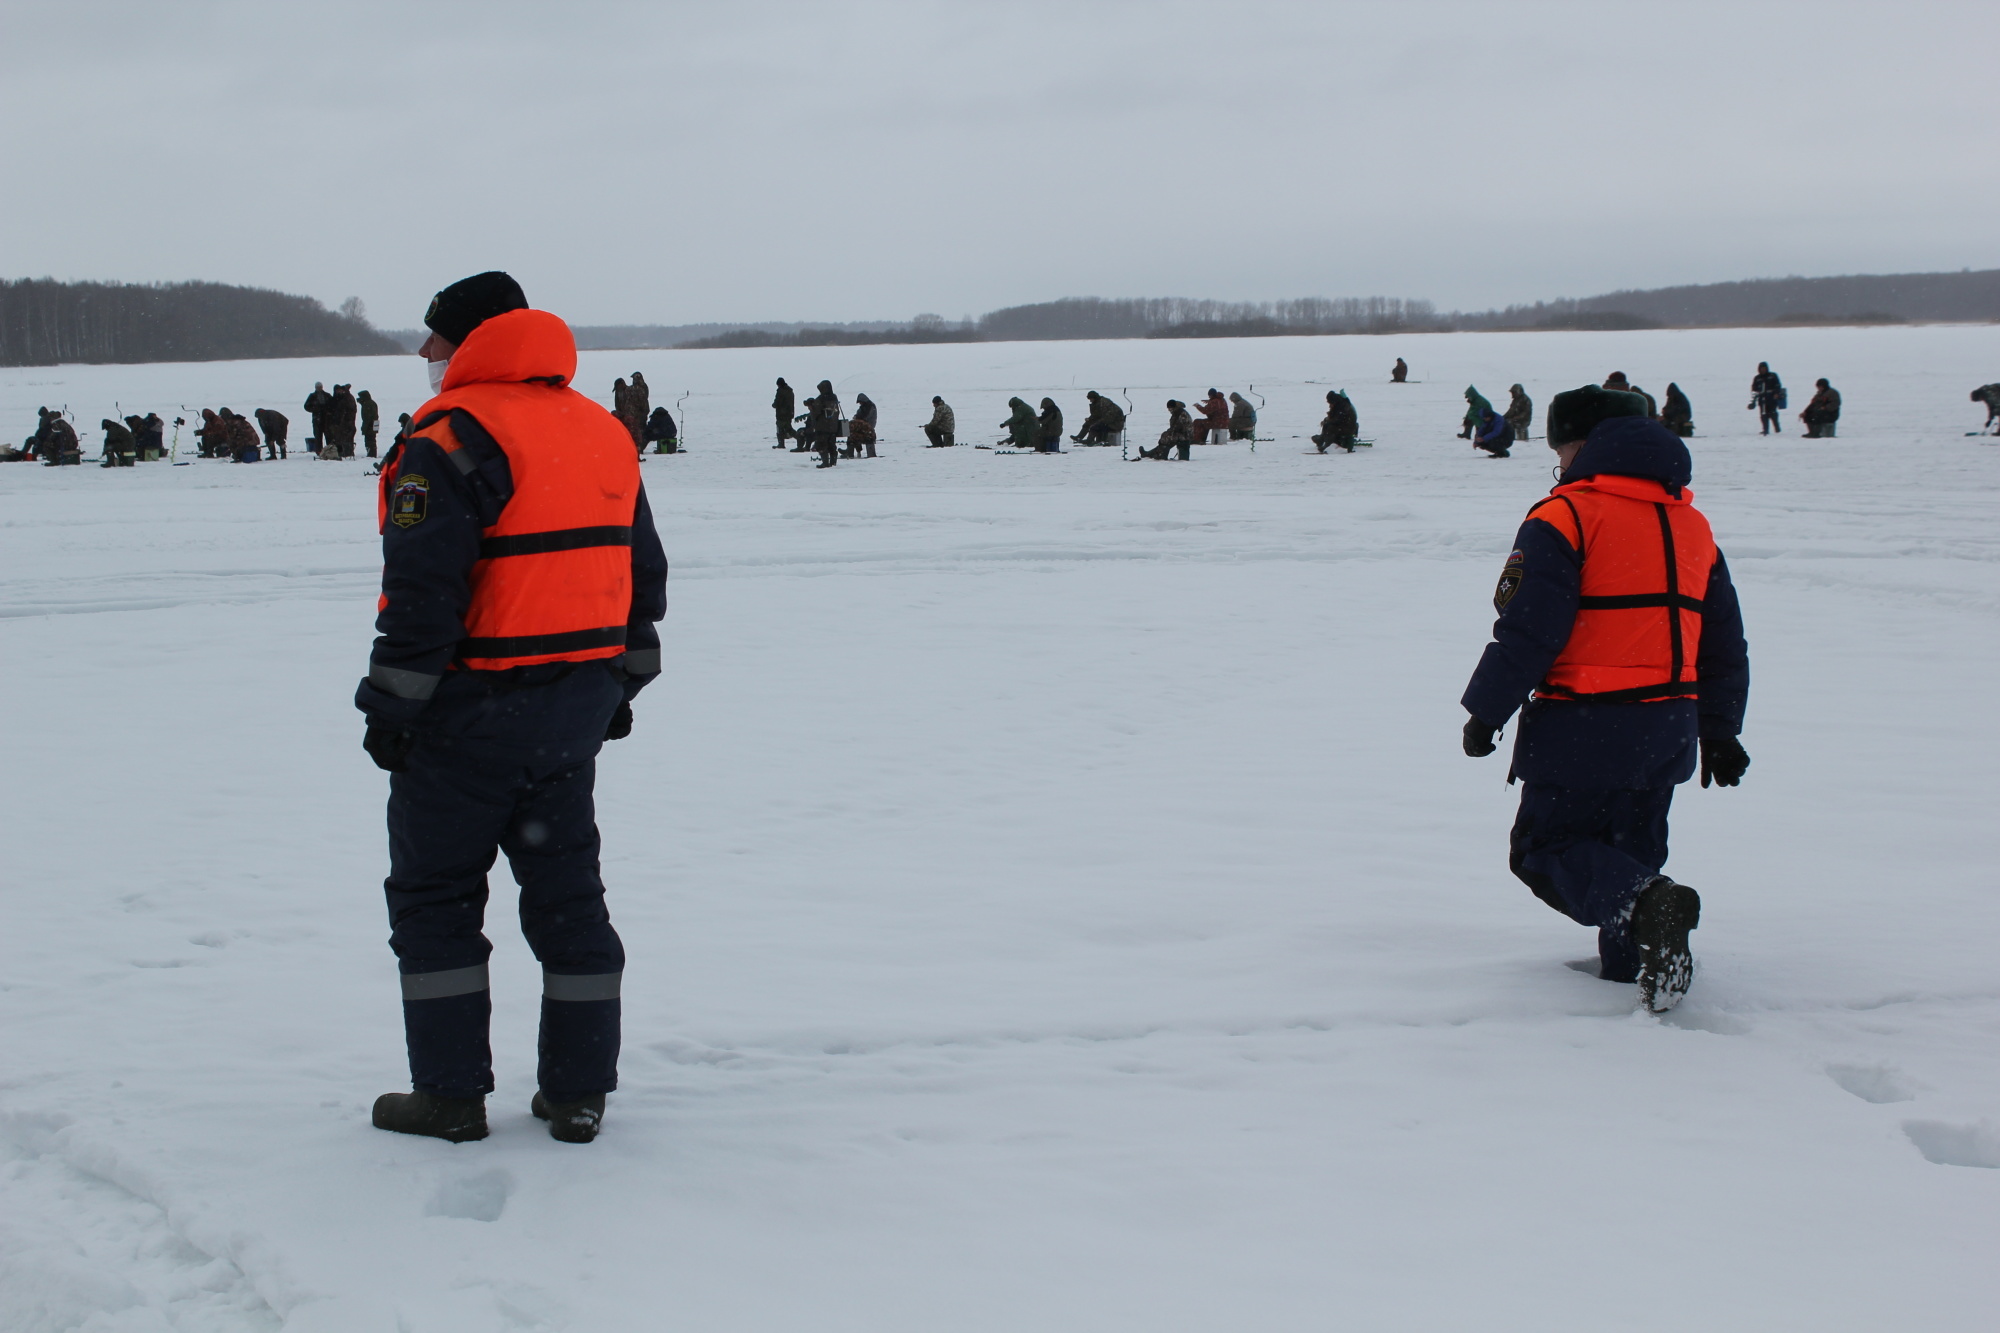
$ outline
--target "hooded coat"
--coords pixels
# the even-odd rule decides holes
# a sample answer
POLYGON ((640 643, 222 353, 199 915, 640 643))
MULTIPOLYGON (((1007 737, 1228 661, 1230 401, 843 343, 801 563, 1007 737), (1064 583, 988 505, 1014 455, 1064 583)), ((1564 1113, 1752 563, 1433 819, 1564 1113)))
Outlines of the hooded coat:
POLYGON ((1257 413, 1255 407, 1239 394, 1233 392, 1228 396, 1233 406, 1230 413, 1229 426, 1233 435, 1243 438, 1253 435, 1257 424, 1257 413))
POLYGON ((575 343, 567 325, 547 311, 519 309, 489 318, 474 329, 452 358, 440 393, 420 408, 406 435, 384 460, 378 505, 384 562, 375 647, 355 705, 383 726, 415 724, 448 677, 489 679, 516 665, 599 660, 622 662, 624 698, 632 699, 661 670, 657 621, 664 615, 667 568, 634 455, 623 430, 602 407, 568 387, 576 371, 575 343), (548 530, 594 539, 496 552, 501 543, 530 541, 548 530))
POLYGON ((1478 427, 1483 415, 1493 411, 1491 404, 1474 386, 1468 386, 1465 395, 1468 407, 1462 424, 1468 433, 1478 427))
POLYGON ((1321 438, 1324 443, 1345 446, 1351 444, 1358 435, 1358 413, 1344 391, 1335 390, 1327 394, 1327 411, 1322 423, 1321 438))
POLYGON ((1091 436, 1107 438, 1125 429, 1126 419, 1124 409, 1108 397, 1092 393, 1084 432, 1091 436))
POLYGON ((1041 425, 1034 408, 1017 396, 1009 399, 1010 417, 1001 424, 1009 433, 1009 446, 1033 451, 1040 447, 1041 425))
POLYGON ((348 385, 336 385, 324 417, 325 433, 330 440, 338 446, 343 456, 352 456, 358 412, 358 404, 348 385))
POLYGON ((213 409, 201 409, 202 425, 197 428, 195 433, 199 441, 199 452, 204 457, 214 456, 227 448, 227 425, 213 409))
MULTIPOLYGON (((1700 631, 1694 688, 1697 698, 1621 703, 1530 696, 1543 688, 1577 625, 1585 557, 1559 527, 1566 507, 1545 501, 1522 524, 1502 575, 1492 638, 1461 700, 1466 711, 1490 726, 1502 726, 1520 710, 1512 771, 1523 781, 1571 789, 1642 790, 1670 787, 1694 775, 1699 737, 1735 736, 1741 731, 1749 683, 1748 658, 1738 601, 1722 553, 1716 549, 1700 604, 1700 631)), ((1609 492, 1659 507, 1691 505, 1691 459, 1685 444, 1656 420, 1620 416, 1597 424, 1558 485, 1558 493, 1603 478, 1609 492)))
POLYGON ((830 381, 819 381, 817 395, 807 401, 808 417, 805 434, 822 450, 834 448, 838 437, 841 418, 841 405, 830 381))
POLYGON ((135 435, 125 423, 106 418, 101 421, 104 437, 103 454, 107 457, 130 457, 136 455, 137 449, 135 435))
POLYGON ((1050 398, 1044 397, 1041 401, 1038 447, 1045 452, 1059 452, 1064 428, 1063 416, 1057 404, 1050 398))
POLYGON ((1676 383, 1669 383, 1666 393, 1665 402, 1661 412, 1661 421, 1668 428, 1684 438, 1693 433, 1693 424, 1691 403, 1676 383))
POLYGON ((1197 404, 1195 410, 1203 419, 1198 428, 1201 433, 1212 431, 1227 431, 1230 423, 1230 410, 1227 402, 1219 391, 1214 391, 1197 404))
POLYGON ((848 443, 851 450, 858 451, 865 449, 872 450, 877 440, 878 406, 864 393, 858 393, 856 399, 855 408, 848 424, 848 443))

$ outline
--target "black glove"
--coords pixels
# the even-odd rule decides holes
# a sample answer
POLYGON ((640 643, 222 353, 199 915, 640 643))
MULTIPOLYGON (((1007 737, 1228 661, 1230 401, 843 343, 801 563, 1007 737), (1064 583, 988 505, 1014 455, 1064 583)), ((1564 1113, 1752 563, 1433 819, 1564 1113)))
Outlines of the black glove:
POLYGON ((609 723, 604 737, 607 742, 625 738, 630 735, 633 725, 633 712, 629 702, 620 702, 609 723))
POLYGON ((363 748, 380 769, 393 773, 406 771, 408 756, 416 741, 416 733, 408 728, 382 725, 370 722, 364 734, 363 748))
POLYGON ((1738 786, 1751 761, 1738 739, 1732 736, 1715 737, 1700 740, 1700 784, 1704 789, 1713 784, 1724 787, 1738 786))
POLYGON ((1477 758, 1491 755, 1497 748, 1493 738, 1499 729, 1488 724, 1475 716, 1469 717, 1463 729, 1463 750, 1467 756, 1477 758))

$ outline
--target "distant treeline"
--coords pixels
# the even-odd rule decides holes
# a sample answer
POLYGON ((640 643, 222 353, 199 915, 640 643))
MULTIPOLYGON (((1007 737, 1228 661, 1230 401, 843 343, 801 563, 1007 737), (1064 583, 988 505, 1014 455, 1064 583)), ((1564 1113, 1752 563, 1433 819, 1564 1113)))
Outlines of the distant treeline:
POLYGON ((935 315, 919 315, 908 323, 858 326, 802 326, 787 332, 764 327, 739 328, 677 344, 689 349, 896 344, 961 343, 985 340, 979 328, 967 323, 950 323, 935 315))
POLYGON ((1453 314, 1446 318, 1453 327, 1464 329, 1616 329, 2000 321, 2000 269, 1964 272, 1767 279, 1611 293, 1582 299, 1545 302, 1477 314, 1453 314))
MULTIPOLYGON (((908 322, 714 324, 670 326, 577 326, 578 348, 726 348, 1025 340, 1242 337, 1467 331, 1572 330, 1609 331, 1677 327, 1872 325, 1914 322, 2000 322, 2000 269, 1956 273, 1768 279, 1612 293, 1580 299, 1562 299, 1481 312, 1439 312, 1430 301, 1384 297, 1314 298, 1258 303, 1175 298, 1123 299, 1081 297, 1010 307, 958 322, 923 314, 908 322)), ((413 350, 424 337, 419 330, 394 334, 413 350)))
POLYGON ((978 320, 979 332, 988 340, 1114 339, 1119 338, 1307 335, 1425 330, 1440 327, 1436 311, 1429 301, 1380 297, 1335 299, 1318 297, 1276 302, 1228 302, 1182 298, 1111 299, 1074 298, 1000 309, 978 320))
MULTIPOLYGON (((1440 313, 1430 301, 1383 297, 1234 302, 1179 298, 1116 299, 1077 297, 1001 309, 955 322, 930 313, 898 322, 576 326, 579 349, 724 348, 1076 339, 1236 337, 1558 329, 1586 330, 1923 322, 2000 322, 2000 269, 1947 273, 1767 279, 1611 293, 1479 312, 1440 313)), ((0 366, 389 354, 416 349, 424 330, 383 332, 371 328, 357 299, 332 312, 313 299, 260 289, 201 282, 170 284, 67 283, 43 280, 0 281, 0 366)))
POLYGON ((358 299, 349 301, 342 312, 330 311, 314 299, 267 290, 204 282, 161 284, 72 283, 42 280, 0 281, 0 365, 14 366, 71 363, 123 363, 226 360, 310 356, 395 354, 403 349, 368 325, 358 299))

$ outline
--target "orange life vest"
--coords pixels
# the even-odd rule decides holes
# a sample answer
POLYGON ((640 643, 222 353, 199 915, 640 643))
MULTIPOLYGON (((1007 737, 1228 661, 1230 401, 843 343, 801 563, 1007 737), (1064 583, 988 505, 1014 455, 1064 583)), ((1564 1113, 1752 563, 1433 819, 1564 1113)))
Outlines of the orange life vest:
MULTIPOLYGON (((469 574, 471 600, 455 665, 487 671, 550 662, 608 659, 624 653, 632 596, 630 547, 640 483, 639 465, 627 429, 602 407, 567 387, 577 365, 573 336, 562 320, 546 311, 516 310, 488 319, 471 333, 452 358, 441 393, 419 408, 410 435, 435 442, 462 473, 475 467, 450 426, 450 412, 462 408, 501 446, 511 471, 514 491, 495 524, 482 530, 480 555, 469 574)), ((414 482, 400 456, 382 474, 377 507, 381 525, 408 520, 414 482)))
POLYGON ((1582 558, 1580 605, 1569 639, 1537 690, 1538 698, 1641 702, 1697 698, 1697 667, 1705 593, 1717 553, 1710 526, 1685 489, 1676 497, 1655 480, 1603 474, 1559 487, 1529 513, 1554 527, 1582 558))

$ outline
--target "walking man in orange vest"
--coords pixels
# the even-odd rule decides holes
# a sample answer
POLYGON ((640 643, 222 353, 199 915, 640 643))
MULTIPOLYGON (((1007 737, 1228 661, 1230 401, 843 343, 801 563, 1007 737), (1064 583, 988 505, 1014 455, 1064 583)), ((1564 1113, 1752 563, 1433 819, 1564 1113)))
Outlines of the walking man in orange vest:
POLYGON ((1660 872, 1667 858, 1667 816, 1675 787, 1700 771, 1702 785, 1737 786, 1750 762, 1739 735, 1748 691, 1748 659, 1738 603, 1727 565, 1690 493, 1691 459, 1683 441, 1649 416, 1642 396, 1590 386, 1555 396, 1546 418, 1547 439, 1561 463, 1560 482, 1523 522, 1498 583, 1493 636, 1464 695, 1463 751, 1474 758, 1494 753, 1494 736, 1519 709, 1510 782, 1519 777, 1524 788, 1511 839, 1511 868, 1545 903, 1599 932, 1600 976, 1637 985, 1642 1005, 1656 1013, 1678 1004, 1693 978, 1688 933, 1699 924, 1700 896, 1660 872))
POLYGON ((434 394, 382 462, 378 510, 385 562, 375 645, 355 702, 368 718, 364 749, 390 776, 388 910, 400 972, 412 1091, 380 1096, 372 1113, 377 1128, 462 1142, 487 1136, 484 1098, 494 1087, 489 1038, 488 941, 482 932, 489 868, 502 850, 520 887, 521 927, 544 970, 537 1084, 530 1108, 565 1143, 594 1139, 616 1079, 624 950, 605 907, 593 794, 597 750, 632 730, 631 701, 662 669, 656 622, 664 615, 667 568, 625 426, 570 385, 578 362, 571 330, 554 315, 532 309, 509 275, 488 271, 439 291, 424 320, 431 333, 423 348, 434 394))

